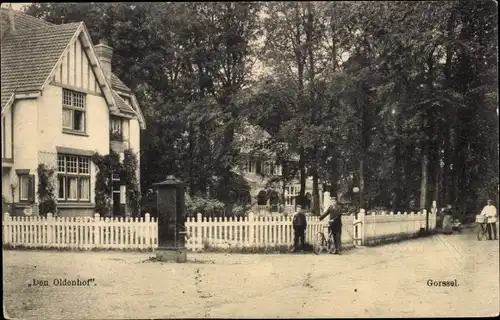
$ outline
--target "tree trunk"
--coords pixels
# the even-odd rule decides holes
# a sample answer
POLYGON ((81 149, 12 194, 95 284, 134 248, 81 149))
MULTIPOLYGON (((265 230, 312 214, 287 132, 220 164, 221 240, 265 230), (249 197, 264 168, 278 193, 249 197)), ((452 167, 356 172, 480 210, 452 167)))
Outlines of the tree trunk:
POLYGON ((427 194, 428 174, 428 147, 427 142, 423 141, 423 146, 422 164, 422 168, 420 192, 420 209, 425 209, 427 204, 427 197, 426 199, 427 194))
POLYGON ((441 205, 444 206, 451 202, 452 194, 451 196, 452 187, 451 170, 450 168, 452 163, 451 160, 451 155, 452 149, 451 145, 452 143, 451 139, 452 131, 449 127, 446 132, 445 148, 444 155, 444 164, 442 176, 443 186, 444 190, 443 191, 442 201, 441 205))
POLYGON ((189 187, 189 192, 190 196, 193 196, 196 192, 195 187, 194 168, 193 164, 195 156, 194 155, 195 133, 193 128, 191 124, 188 124, 189 136, 188 135, 189 147, 189 156, 188 165, 189 187))
POLYGON ((320 208, 319 204, 320 200, 319 193, 319 178, 317 172, 315 172, 313 176, 313 198, 312 211, 313 215, 319 215, 320 213, 320 208))
POLYGON ((358 179, 359 177, 359 207, 360 209, 364 208, 364 188, 365 184, 364 177, 364 160, 363 158, 359 160, 359 174, 358 179))
POLYGON ((332 157, 330 170, 330 191, 332 196, 336 196, 337 194, 338 173, 337 160, 336 152, 334 150, 332 153, 332 157))
POLYGON ((305 197, 306 180, 305 159, 305 152, 304 148, 300 148, 299 160, 300 178, 300 189, 299 198, 301 203, 300 204, 302 205, 303 200, 305 197))

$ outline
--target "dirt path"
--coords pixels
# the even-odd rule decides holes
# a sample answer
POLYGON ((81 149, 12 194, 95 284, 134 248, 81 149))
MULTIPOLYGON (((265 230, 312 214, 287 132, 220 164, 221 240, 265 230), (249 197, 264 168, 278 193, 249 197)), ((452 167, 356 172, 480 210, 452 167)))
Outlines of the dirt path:
POLYGON ((59 319, 207 317, 363 317, 391 316, 395 317, 436 316, 491 316, 499 313, 499 241, 477 241, 472 234, 438 236, 378 247, 352 250, 341 256, 300 254, 292 255, 190 254, 188 264, 162 263, 147 261, 152 254, 109 252, 60 252, 4 251, 4 305, 9 317, 28 319, 59 319), (96 279, 89 287, 53 286, 53 280, 60 279, 96 279), (428 287, 427 280, 456 280, 459 287, 428 287), (43 287, 29 286, 35 279, 48 281, 51 286, 43 287))

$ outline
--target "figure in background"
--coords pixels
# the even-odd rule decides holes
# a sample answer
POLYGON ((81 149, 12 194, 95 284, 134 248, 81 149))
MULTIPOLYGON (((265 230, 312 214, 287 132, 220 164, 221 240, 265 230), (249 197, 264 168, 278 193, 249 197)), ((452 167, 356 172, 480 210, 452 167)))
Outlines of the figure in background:
POLYGON ((319 219, 321 222, 325 217, 329 216, 329 238, 331 233, 333 237, 335 249, 335 254, 340 254, 341 250, 341 237, 342 223, 341 219, 342 213, 340 206, 337 203, 336 197, 331 197, 331 204, 325 212, 319 219))
POLYGON ((496 207, 492 204, 492 200, 487 200, 487 204, 483 209, 480 215, 484 215, 488 218, 487 223, 487 228, 488 232, 489 240, 493 240, 492 234, 492 230, 493 228, 494 240, 498 240, 497 235, 497 228, 496 224, 497 220, 497 211, 496 207))
POLYGON ((450 204, 448 204, 444 211, 443 225, 442 227, 443 233, 448 234, 454 233, 453 232, 453 212, 452 205, 450 204))
POLYGON ((294 244, 293 251, 303 250, 305 242, 305 231, 307 227, 307 222, 304 210, 301 205, 297 205, 297 208, 292 221, 294 232, 294 244))

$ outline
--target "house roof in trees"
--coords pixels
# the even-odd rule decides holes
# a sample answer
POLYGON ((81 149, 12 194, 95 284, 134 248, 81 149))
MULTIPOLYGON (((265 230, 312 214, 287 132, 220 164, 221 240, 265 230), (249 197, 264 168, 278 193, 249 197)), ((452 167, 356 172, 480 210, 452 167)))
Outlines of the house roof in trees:
POLYGON ((138 117, 141 128, 145 128, 144 118, 134 94, 114 73, 111 77, 111 81, 107 81, 101 68, 94 50, 90 36, 82 22, 57 25, 50 23, 11 9, 1 8, 0 14, 1 32, 1 104, 2 116, 5 109, 12 104, 19 94, 39 93, 47 83, 61 59, 72 43, 80 37, 89 47, 89 56, 96 68, 96 75, 112 113, 134 115, 138 117), (129 106, 119 95, 117 91, 125 93, 131 97, 133 107, 129 106))
POLYGON ((118 91, 127 92, 125 93, 130 93, 132 92, 130 88, 126 85, 113 73, 111 75, 111 82, 112 88, 118 91))
POLYGON ((126 114, 135 114, 135 112, 132 107, 127 104, 120 96, 115 90, 112 91, 116 102, 117 102, 117 106, 120 111, 120 112, 124 112, 126 114))
POLYGON ((31 29, 40 28, 53 25, 50 23, 45 21, 31 16, 18 11, 10 10, 13 12, 10 13, 8 8, 0 8, 0 24, 1 38, 3 38, 4 34, 10 30, 10 14, 11 14, 14 19, 14 25, 16 29, 31 29))

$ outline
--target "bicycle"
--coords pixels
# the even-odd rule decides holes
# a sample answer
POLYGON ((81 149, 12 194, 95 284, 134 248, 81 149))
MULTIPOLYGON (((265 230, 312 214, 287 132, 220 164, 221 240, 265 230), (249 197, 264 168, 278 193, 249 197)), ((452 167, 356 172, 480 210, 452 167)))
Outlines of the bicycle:
POLYGON ((476 218, 476 223, 478 224, 477 231, 477 238, 480 242, 482 240, 487 233, 488 228, 487 230, 488 218, 485 216, 481 215, 477 215, 476 218))
MULTIPOLYGON (((319 231, 316 235, 316 238, 314 246, 314 253, 318 255, 324 250, 331 254, 336 252, 335 251, 333 233, 329 232, 328 231, 329 236, 327 241, 324 232, 319 231)), ((329 228, 328 224, 323 228, 329 228)))

